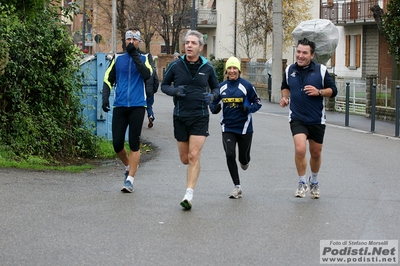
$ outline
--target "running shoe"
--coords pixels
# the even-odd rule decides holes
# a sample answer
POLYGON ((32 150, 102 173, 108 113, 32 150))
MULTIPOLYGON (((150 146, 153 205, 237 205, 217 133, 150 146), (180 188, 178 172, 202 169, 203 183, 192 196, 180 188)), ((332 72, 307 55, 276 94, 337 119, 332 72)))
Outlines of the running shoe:
POLYGON ((242 197, 242 190, 239 188, 237 187, 236 186, 230 194, 229 198, 233 199, 237 199, 242 197))
POLYGON ((305 194, 308 190, 308 185, 302 182, 299 182, 298 185, 298 187, 295 193, 295 197, 305 198, 305 194))
POLYGON ((192 200, 190 200, 185 197, 184 197, 180 204, 185 210, 190 210, 192 207, 192 200))
POLYGON ((320 194, 318 182, 316 183, 311 183, 310 180, 311 176, 309 179, 310 193, 310 197, 313 199, 318 199, 320 196, 320 194))
POLYGON ((149 119, 148 128, 152 128, 153 127, 153 123, 155 119, 153 118, 155 117, 151 116, 147 119, 149 119))
POLYGON ((133 185, 130 181, 126 180, 125 181, 124 185, 121 190, 121 191, 125 193, 131 193, 135 190, 133 190, 133 185))
POLYGON ((247 170, 249 166, 249 163, 248 163, 245 165, 244 165, 240 163, 240 165, 243 170, 247 170))

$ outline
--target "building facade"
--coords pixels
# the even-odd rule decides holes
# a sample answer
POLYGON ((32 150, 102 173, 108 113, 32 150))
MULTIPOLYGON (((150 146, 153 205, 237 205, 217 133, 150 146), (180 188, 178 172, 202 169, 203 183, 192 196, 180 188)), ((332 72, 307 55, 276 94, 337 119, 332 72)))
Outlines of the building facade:
POLYGON ((371 11, 378 6, 384 11, 389 0, 343 0, 339 1, 321 1, 321 18, 330 20, 336 25, 339 30, 340 35, 339 42, 334 55, 329 64, 334 74, 340 77, 353 77, 364 78, 370 75, 377 75, 379 79, 392 78, 393 61, 391 56, 388 52, 388 44, 379 29, 379 15, 371 11))

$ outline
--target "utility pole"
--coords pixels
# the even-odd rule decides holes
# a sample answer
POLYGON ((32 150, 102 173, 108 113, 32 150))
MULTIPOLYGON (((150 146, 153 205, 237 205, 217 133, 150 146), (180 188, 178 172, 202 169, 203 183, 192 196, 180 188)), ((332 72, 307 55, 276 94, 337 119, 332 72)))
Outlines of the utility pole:
POLYGON ((191 17, 191 30, 195 30, 196 28, 196 19, 195 4, 195 0, 192 0, 192 4, 191 17))
POLYGON ((281 97, 281 92, 280 88, 282 79, 282 46, 283 42, 282 13, 282 0, 273 1, 273 37, 272 60, 272 76, 271 101, 276 103, 280 101, 281 97))
POLYGON ((116 40, 117 32, 116 20, 117 0, 112 0, 112 53, 117 53, 117 44, 116 40))
POLYGON ((86 23, 86 0, 84 0, 83 3, 83 18, 82 35, 82 51, 86 50, 85 49, 85 39, 86 31, 85 33, 86 23))

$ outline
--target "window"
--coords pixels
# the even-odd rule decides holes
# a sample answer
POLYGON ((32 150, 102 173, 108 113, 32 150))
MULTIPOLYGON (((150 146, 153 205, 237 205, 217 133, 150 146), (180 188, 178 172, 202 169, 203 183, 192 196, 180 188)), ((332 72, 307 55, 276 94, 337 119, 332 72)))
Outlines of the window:
MULTIPOLYGON (((161 53, 163 54, 167 54, 167 49, 165 45, 161 45, 161 53)), ((169 54, 173 54, 173 50, 171 46, 170 45, 170 50, 169 54)))
POLYGON ((332 55, 331 57, 326 64, 327 69, 328 68, 332 68, 335 67, 335 64, 336 50, 332 55))
POLYGON ((346 40, 345 61, 345 65, 350 69, 356 69, 360 67, 360 62, 361 42, 361 35, 359 34, 357 35, 346 35, 346 40))

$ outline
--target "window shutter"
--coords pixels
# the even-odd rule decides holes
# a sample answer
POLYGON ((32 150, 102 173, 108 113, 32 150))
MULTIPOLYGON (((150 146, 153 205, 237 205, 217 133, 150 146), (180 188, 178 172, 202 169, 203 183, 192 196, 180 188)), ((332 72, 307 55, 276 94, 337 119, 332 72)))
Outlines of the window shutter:
POLYGON ((345 57, 345 66, 348 67, 350 66, 350 35, 346 35, 346 40, 345 57))
POLYGON ((335 66, 335 62, 336 52, 335 50, 334 52, 330 60, 331 60, 331 67, 334 67, 335 66))
POLYGON ((359 68, 360 66, 361 50, 361 35, 359 34, 360 35, 356 35, 356 67, 359 68))

